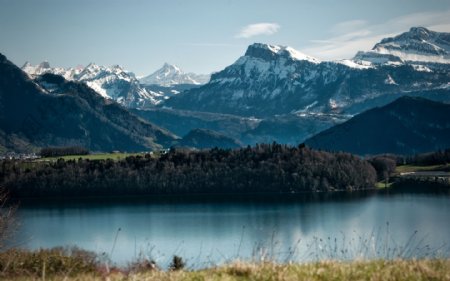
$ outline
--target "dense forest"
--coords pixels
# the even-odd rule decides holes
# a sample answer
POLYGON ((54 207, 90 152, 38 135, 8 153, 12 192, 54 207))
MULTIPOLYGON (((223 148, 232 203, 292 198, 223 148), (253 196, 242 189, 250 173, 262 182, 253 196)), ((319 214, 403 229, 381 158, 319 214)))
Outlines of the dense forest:
POLYGON ((314 191, 355 190, 373 188, 378 174, 369 162, 347 153, 332 153, 313 150, 303 146, 293 147, 274 143, 232 150, 214 149, 202 151, 173 150, 156 158, 151 155, 129 157, 122 161, 104 160, 59 160, 52 162, 27 162, 15 160, 6 160, 1 162, 0 174, 1 184, 8 189, 12 197, 32 197, 109 196, 165 194, 210 193, 301 192, 314 191))
POLYGON ((444 165, 450 163, 450 149, 447 149, 443 150, 439 150, 434 152, 418 154, 413 156, 407 157, 405 157, 404 162, 404 163, 408 164, 419 165, 444 165))
MULTIPOLYGON (((439 165, 445 165, 450 163, 450 148, 447 149, 424 153, 415 154, 411 155, 387 154, 382 154, 378 155, 368 158, 369 162, 376 168, 379 163, 374 163, 374 160, 378 161, 387 162, 391 162, 381 164, 391 166, 394 164, 397 166, 404 165, 416 165, 420 166, 439 165)), ((392 167, 388 167, 389 170, 392 167)))

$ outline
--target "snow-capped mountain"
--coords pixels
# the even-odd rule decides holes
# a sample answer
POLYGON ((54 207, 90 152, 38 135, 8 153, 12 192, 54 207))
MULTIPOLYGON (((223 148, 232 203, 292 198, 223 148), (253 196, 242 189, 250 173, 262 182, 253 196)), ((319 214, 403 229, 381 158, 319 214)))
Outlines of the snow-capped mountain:
POLYGON ((386 38, 374 46, 373 49, 367 52, 358 52, 354 59, 362 61, 368 61, 375 64, 386 64, 384 63, 400 64, 404 62, 419 64, 446 64, 450 63, 450 33, 443 33, 431 31, 422 27, 413 27, 407 32, 391 38, 386 38))
POLYGON ((112 99, 125 106, 133 108, 153 106, 159 103, 162 99, 160 94, 149 91, 141 86, 133 73, 126 71, 121 67, 117 65, 110 67, 99 66, 95 64, 91 63, 78 74, 74 76, 74 80, 84 82, 98 93, 104 97, 112 99))
POLYGON ((165 63, 162 67, 153 73, 140 79, 140 83, 146 85, 157 85, 161 86, 168 87, 175 85, 184 84, 190 84, 199 85, 204 84, 208 82, 210 77, 209 75, 205 75, 190 73, 186 73, 177 66, 165 63))
MULTIPOLYGON (((170 146, 175 141, 179 138, 166 130, 160 128, 149 122, 145 122, 114 102, 102 98, 85 84, 66 80, 60 76, 49 73, 45 73, 32 80, 21 70, 0 53, 0 106, 1 110, 0 119, 0 133, 2 137, 1 147, 6 150, 29 153, 42 147, 59 146, 82 146, 92 151, 110 151, 114 150, 127 151, 136 151, 155 150, 170 146)), ((45 65, 41 64, 41 68, 49 68, 45 65)))
POLYGON ((33 77, 35 77, 41 75, 45 73, 51 73, 63 76, 66 80, 73 80, 73 77, 78 74, 83 70, 83 67, 77 67, 65 69, 66 68, 55 67, 51 67, 48 61, 44 61, 37 65, 32 65, 28 62, 25 63, 21 68, 21 69, 29 75, 33 77))
POLYGON ((354 60, 320 61, 288 47, 256 43, 249 46, 244 56, 240 57, 235 63, 212 75, 209 83, 200 87, 174 96, 164 102, 165 106, 180 109, 233 114, 247 116, 265 117, 280 114, 292 113, 301 114, 305 112, 328 113, 350 112, 357 113, 372 106, 376 102, 380 103, 392 101, 396 97, 405 94, 433 94, 437 91, 444 91, 450 97, 450 64, 447 65, 449 33, 432 32, 422 28, 415 28, 394 38, 384 39, 373 48, 379 52, 370 51, 367 55, 382 54, 389 59, 383 63, 363 57, 361 52, 354 60), (437 68, 417 63, 417 59, 411 60, 409 54, 428 56, 428 61, 437 62, 437 57, 442 58, 437 68))
POLYGON ((85 83, 99 94, 105 98, 114 100, 119 103, 127 107, 136 108, 140 108, 151 107, 159 103, 164 99, 164 95, 160 93, 151 91, 140 85, 138 80, 133 73, 125 70, 121 67, 117 65, 110 67, 100 66, 94 63, 92 63, 85 67, 67 68, 52 68, 48 62, 43 62, 36 66, 27 63, 21 68, 33 78, 46 73, 50 73, 60 75, 66 79, 85 83))

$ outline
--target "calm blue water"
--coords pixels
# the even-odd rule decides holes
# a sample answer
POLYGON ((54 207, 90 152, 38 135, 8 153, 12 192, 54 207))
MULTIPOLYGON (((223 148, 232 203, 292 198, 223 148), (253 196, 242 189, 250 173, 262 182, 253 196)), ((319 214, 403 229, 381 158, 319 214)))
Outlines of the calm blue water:
POLYGON ((174 254, 182 256, 190 267, 196 268, 218 264, 238 259, 254 260, 267 259, 300 261, 330 258, 350 258, 384 256, 393 257, 398 254, 408 257, 428 254, 449 256, 450 234, 450 195, 400 194, 339 194, 330 195, 289 197, 285 196, 263 196, 243 198, 223 198, 199 197, 192 199, 170 197, 142 200, 100 202, 96 200, 74 203, 62 202, 22 203, 18 213, 21 226, 15 241, 23 247, 32 249, 65 245, 75 245, 101 254, 106 253, 114 263, 122 265, 140 256, 153 259, 164 268, 174 254), (404 245, 406 250, 401 254, 404 245))

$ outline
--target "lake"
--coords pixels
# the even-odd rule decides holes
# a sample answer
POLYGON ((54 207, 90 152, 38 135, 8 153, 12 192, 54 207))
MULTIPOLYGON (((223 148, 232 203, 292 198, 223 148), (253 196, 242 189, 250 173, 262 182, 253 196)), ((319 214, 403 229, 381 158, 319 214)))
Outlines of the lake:
POLYGON ((249 260, 306 261, 331 258, 346 259, 380 257, 449 256, 450 234, 450 196, 434 194, 392 194, 380 192, 358 192, 308 195, 217 196, 176 197, 162 197, 147 199, 100 200, 95 199, 78 202, 22 202, 18 212, 20 227, 15 243, 23 247, 32 249, 68 245, 73 245, 109 256, 114 264, 124 265, 140 256, 155 260, 161 267, 166 267, 174 254, 183 257, 190 268, 200 268, 240 259, 249 260))

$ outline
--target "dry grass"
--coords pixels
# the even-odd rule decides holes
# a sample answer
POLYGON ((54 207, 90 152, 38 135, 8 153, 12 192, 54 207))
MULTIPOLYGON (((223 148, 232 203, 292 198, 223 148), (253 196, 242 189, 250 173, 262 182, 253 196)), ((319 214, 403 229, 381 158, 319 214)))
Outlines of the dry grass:
POLYGON ((38 278, 45 279, 46 276, 60 276, 67 277, 71 276, 75 277, 81 274, 94 274, 98 272, 100 268, 100 263, 96 254, 88 251, 73 247, 67 248, 58 247, 50 249, 42 249, 35 251, 31 251, 19 249, 11 249, 0 253, 0 279, 7 280, 13 280, 20 277, 25 280, 34 280, 38 278))
MULTIPOLYGON (((166 281, 187 280, 185 281, 210 280, 271 280, 275 281, 306 280, 387 280, 450 280, 450 260, 436 259, 432 260, 406 260, 384 261, 386 260, 343 262, 329 261, 305 264, 287 264, 283 265, 270 263, 254 264, 236 262, 236 263, 216 268, 196 271, 151 271, 135 273, 128 273, 121 271, 115 271, 108 273, 81 273, 72 277, 59 275, 46 277, 45 280, 65 280, 69 281, 76 280, 133 280, 166 281)), ((42 280, 42 278, 34 276, 17 276, 12 280, 42 280)))

